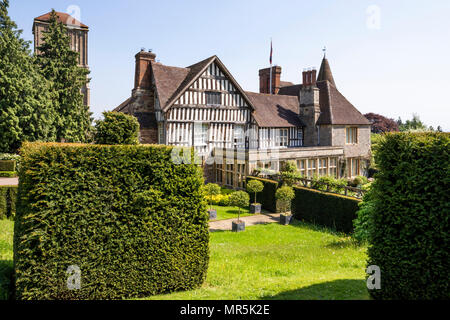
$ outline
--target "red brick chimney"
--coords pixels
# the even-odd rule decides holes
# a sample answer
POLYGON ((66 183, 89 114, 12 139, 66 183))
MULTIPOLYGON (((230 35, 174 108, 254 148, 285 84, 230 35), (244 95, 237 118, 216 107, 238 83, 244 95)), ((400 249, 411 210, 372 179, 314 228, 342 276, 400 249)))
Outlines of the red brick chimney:
MULTIPOLYGON (((270 94, 270 68, 265 68, 267 69, 263 69, 259 70, 260 86, 260 93, 263 93, 270 94)), ((272 94, 278 94, 280 88, 280 84, 281 72, 282 68, 279 66, 273 66, 272 69, 272 94)))
POLYGON ((150 63, 155 60, 156 56, 154 53, 145 51, 143 48, 135 57, 136 58, 135 79, 135 85, 134 89, 151 89, 151 68, 150 63))
POLYGON ((302 75, 303 77, 303 85, 306 86, 312 86, 316 84, 317 76, 317 71, 314 67, 313 69, 304 70, 302 75))

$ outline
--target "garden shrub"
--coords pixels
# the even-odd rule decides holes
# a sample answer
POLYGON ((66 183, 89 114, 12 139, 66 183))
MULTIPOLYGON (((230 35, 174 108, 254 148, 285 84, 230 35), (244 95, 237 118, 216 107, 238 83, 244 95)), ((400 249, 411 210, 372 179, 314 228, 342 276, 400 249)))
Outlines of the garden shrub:
POLYGON ((360 200, 344 196, 303 187, 294 187, 295 197, 292 203, 292 213, 296 219, 301 220, 334 229, 334 230, 347 233, 351 233, 353 229, 353 221, 356 217, 356 214, 360 200))
POLYGON ((139 128, 140 128, 139 123, 136 117, 120 112, 103 112, 104 120, 96 120, 94 140, 98 144, 112 145, 123 144, 133 145, 138 144, 139 128))
POLYGON ((256 200, 257 196, 257 192, 258 193, 264 190, 264 185, 261 181, 257 180, 250 180, 247 184, 246 189, 247 187, 247 191, 251 194, 254 194, 254 198, 252 199, 256 200))
POLYGON ((16 161, 14 160, 0 160, 0 171, 7 171, 12 172, 16 171, 16 161))
POLYGON ((354 228, 354 232, 352 236, 359 244, 368 242, 370 229, 373 224, 371 218, 372 213, 374 209, 374 203, 372 193, 368 192, 363 198, 363 201, 359 203, 359 209, 356 214, 356 218, 353 222, 354 228))
POLYGON ((279 207, 281 212, 284 213, 288 212, 291 207, 291 202, 295 196, 294 189, 293 191, 292 187, 287 186, 283 186, 276 191, 276 198, 279 204, 278 207, 279 207))
POLYGON ((14 219, 16 212, 17 189, 17 186, 0 186, 0 219, 14 219))
POLYGON ((277 212, 277 208, 275 194, 278 187, 278 182, 272 180, 255 177, 247 177, 247 183, 252 180, 256 180, 261 181, 264 185, 263 191, 257 194, 257 198, 256 202, 250 194, 250 201, 253 203, 258 202, 256 203, 261 203, 262 207, 267 210, 273 212, 277 212))
POLYGON ((171 146, 114 146, 71 144, 32 144, 26 143, 21 151, 23 156, 14 237, 14 253, 16 298, 21 299, 116 299, 146 296, 180 290, 188 290, 200 286, 206 277, 209 255, 208 217, 202 187, 204 183, 201 171, 196 164, 175 165, 171 160, 171 146), (81 271, 81 290, 67 290, 67 272, 70 265, 77 265, 81 271))
POLYGON ((17 175, 18 175, 16 171, 0 171, 0 177, 3 178, 10 178, 17 177, 17 175))
POLYGON ((381 274, 381 290, 370 290, 371 295, 378 299, 450 299, 450 283, 448 274, 450 267, 450 226, 449 222, 450 202, 449 192, 450 188, 450 133, 398 133, 396 134, 386 134, 377 149, 376 161, 379 171, 372 186, 374 208, 371 214, 372 224, 369 234, 368 264, 380 266, 381 274))

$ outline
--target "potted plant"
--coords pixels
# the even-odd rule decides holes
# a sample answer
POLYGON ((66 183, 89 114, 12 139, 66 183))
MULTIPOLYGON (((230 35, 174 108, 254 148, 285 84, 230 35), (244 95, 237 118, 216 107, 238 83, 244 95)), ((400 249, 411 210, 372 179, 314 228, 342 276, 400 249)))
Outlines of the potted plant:
POLYGON ((281 213, 280 218, 280 223, 283 225, 289 225, 292 219, 292 215, 290 211, 290 205, 295 196, 294 190, 291 188, 293 187, 286 186, 279 188, 276 192, 275 196, 278 201, 278 205, 280 209, 281 213))
POLYGON ((212 197, 215 196, 220 195, 221 191, 221 189, 219 185, 212 183, 210 183, 205 186, 205 191, 208 197, 209 201, 210 207, 208 210, 209 215, 209 219, 212 220, 217 219, 217 212, 216 210, 212 208, 212 197))
POLYGON ((247 184, 247 191, 250 193, 254 193, 254 203, 250 204, 250 213, 257 214, 261 213, 261 204, 257 202, 257 193, 263 191, 264 187, 263 183, 261 181, 255 180, 250 180, 247 184))
POLYGON ((242 191, 235 191, 237 192, 233 192, 230 196, 230 205, 236 207, 238 207, 238 220, 232 222, 232 231, 237 232, 244 231, 245 229, 245 222, 240 220, 240 211, 242 207, 247 207, 250 201, 248 192, 242 191))

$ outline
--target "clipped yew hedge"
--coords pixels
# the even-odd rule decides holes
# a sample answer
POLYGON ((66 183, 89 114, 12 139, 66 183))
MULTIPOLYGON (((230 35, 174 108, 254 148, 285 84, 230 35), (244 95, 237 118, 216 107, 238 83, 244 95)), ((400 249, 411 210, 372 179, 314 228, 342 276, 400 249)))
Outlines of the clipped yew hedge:
POLYGON ((353 198, 303 187, 298 187, 294 187, 295 197, 292 203, 292 213, 296 219, 301 220, 333 229, 340 232, 351 233, 353 230, 353 220, 357 217, 356 213, 359 209, 358 205, 361 201, 353 198))
POLYGON ((124 146, 25 143, 21 151, 22 157, 14 242, 15 292, 17 299, 115 299, 146 296, 179 290, 188 290, 200 286, 205 280, 209 259, 208 217, 202 189, 203 179, 199 168, 193 164, 176 165, 171 160, 171 148, 164 146, 124 146), (67 284, 70 274, 66 273, 69 266, 79 266, 81 273, 81 290, 69 290, 67 284))
POLYGON ((250 202, 252 203, 256 202, 261 204, 263 208, 269 211, 273 212, 277 212, 277 201, 275 195, 278 188, 278 182, 272 180, 256 177, 247 177, 247 182, 251 180, 256 180, 261 181, 264 185, 263 191, 258 193, 256 197, 257 197, 257 201, 254 201, 254 194, 250 194, 250 202))
POLYGON ((0 186, 0 219, 13 219, 15 215, 16 211, 17 186, 0 186))
POLYGON ((373 207, 370 214, 371 224, 369 235, 368 264, 379 266, 381 273, 381 289, 369 291, 373 297, 379 299, 450 299, 449 271, 450 267, 450 222, 449 218, 450 206, 450 133, 398 133, 396 134, 387 134, 380 142, 377 149, 376 162, 379 170, 372 188, 373 207))

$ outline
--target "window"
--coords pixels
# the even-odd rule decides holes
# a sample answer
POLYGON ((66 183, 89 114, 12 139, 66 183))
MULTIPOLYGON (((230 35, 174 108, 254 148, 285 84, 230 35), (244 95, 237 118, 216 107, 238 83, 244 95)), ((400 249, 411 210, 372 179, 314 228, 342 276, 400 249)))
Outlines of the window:
POLYGON ((205 92, 206 96, 206 104, 209 105, 220 105, 222 104, 221 99, 221 93, 219 92, 205 92))
POLYGON ((303 146, 303 128, 299 128, 297 132, 298 146, 303 146))
POLYGON ((316 159, 312 159, 308 160, 307 176, 310 178, 316 175, 316 159))
POLYGON ((165 128, 164 123, 160 122, 159 124, 158 122, 158 144, 164 144, 165 142, 165 128))
POLYGON ((334 177, 336 178, 337 176, 337 159, 335 158, 330 158, 329 169, 329 174, 334 177))
POLYGON ((223 169, 223 165, 221 164, 216 164, 216 182, 220 184, 222 184, 223 178, 222 180, 223 169))
POLYGON ((346 128, 346 144, 354 144, 358 143, 357 139, 357 135, 358 131, 356 127, 352 127, 350 128, 346 128))
POLYGON ((326 176, 327 174, 327 165, 328 159, 326 158, 321 158, 323 159, 319 159, 319 176, 326 176))
POLYGON ((194 133, 193 131, 194 137, 194 146, 206 146, 208 141, 208 133, 209 125, 206 123, 194 123, 194 133))
POLYGON ((301 160, 297 160, 297 167, 302 177, 306 176, 306 160, 302 159, 301 160))
POLYGON ((244 126, 242 125, 234 125, 234 147, 237 148, 244 149, 245 147, 245 141, 244 126))
POLYGON ((352 158, 351 161, 351 171, 350 169, 351 176, 355 176, 359 175, 359 159, 356 158, 352 158))
POLYGON ((288 129, 279 129, 278 132, 277 141, 279 146, 287 147, 288 145, 288 129))

